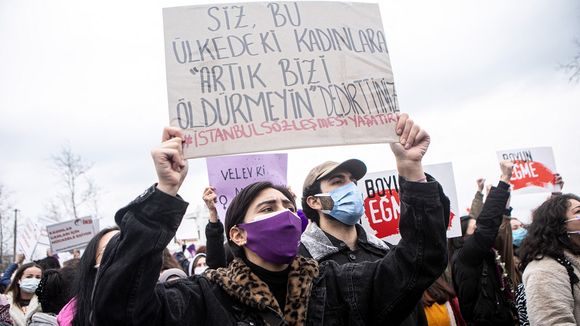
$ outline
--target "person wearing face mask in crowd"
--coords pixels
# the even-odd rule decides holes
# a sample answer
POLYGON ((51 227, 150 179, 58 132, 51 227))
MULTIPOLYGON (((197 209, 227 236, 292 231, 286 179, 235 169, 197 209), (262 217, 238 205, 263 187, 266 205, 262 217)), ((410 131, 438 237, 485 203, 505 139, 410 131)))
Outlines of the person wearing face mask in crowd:
POLYGON ((206 254, 204 253, 197 253, 193 258, 191 266, 192 266, 192 270, 190 274, 193 275, 201 275, 208 267, 206 263, 206 254))
POLYGON ((510 223, 512 231, 512 236, 514 251, 514 256, 519 257, 519 250, 523 241, 526 237, 528 233, 527 228, 520 220, 514 217, 510 218, 510 223))
POLYGON ((411 146, 406 149, 400 144, 392 144, 401 178, 401 211, 400 226, 402 239, 391 255, 372 263, 339 265, 329 260, 319 265, 314 259, 298 256, 302 222, 297 215, 294 197, 286 187, 264 182, 251 184, 238 193, 226 211, 225 226, 228 240, 236 257, 228 267, 205 271, 201 276, 156 285, 157 273, 161 264, 161 254, 176 232, 187 206, 177 193, 187 173, 187 162, 183 157, 182 145, 183 133, 179 128, 165 128, 162 145, 151 152, 159 181, 126 207, 118 211, 115 218, 121 229, 121 236, 112 239, 105 253, 95 287, 94 304, 96 325, 237 325, 338 325, 342 324, 379 325, 400 323, 411 311, 425 290, 443 271, 447 261, 445 244, 450 204, 437 181, 417 182, 425 177, 420 163, 429 143, 428 135, 416 126, 407 138, 411 146), (407 257, 395 269, 391 264, 391 259, 398 256, 407 257), (345 307, 346 311, 336 311, 336 307, 345 307))
POLYGON ((580 325, 580 197, 573 194, 565 194, 550 198, 538 207, 532 214, 532 222, 529 226, 527 236, 520 249, 521 268, 523 275, 528 318, 531 325, 580 325))
MULTIPOLYGON (((354 158, 341 163, 329 161, 323 163, 313 168, 306 177, 303 186, 302 206, 304 214, 312 222, 301 238, 300 255, 313 258, 320 262, 331 261, 341 264, 357 262, 376 261, 386 256, 390 250, 390 246, 373 235, 366 233, 359 221, 364 214, 363 195, 355 183, 367 173, 366 165, 361 161, 354 158)), ((424 311, 417 301, 416 307, 401 325, 427 325, 427 321, 424 311)), ((410 257, 397 257, 393 255, 389 258, 393 269, 397 268, 399 259, 404 260, 410 257)), ((430 181, 424 175, 421 179, 412 181, 426 182, 430 181)), ((341 311, 346 315, 347 311, 346 306, 336 310, 341 311)))
POLYGON ((18 326, 23 326, 27 325, 32 315, 37 312, 42 310, 35 292, 40 282, 42 275, 42 270, 40 266, 35 263, 28 263, 22 265, 16 272, 13 280, 6 291, 7 300, 10 306, 9 313, 12 324, 18 326))

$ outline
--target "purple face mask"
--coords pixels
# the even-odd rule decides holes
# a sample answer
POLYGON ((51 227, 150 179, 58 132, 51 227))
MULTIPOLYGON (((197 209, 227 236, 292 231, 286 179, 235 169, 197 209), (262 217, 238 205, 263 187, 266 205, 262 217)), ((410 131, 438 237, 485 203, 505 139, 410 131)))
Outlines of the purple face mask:
POLYGON ((246 247, 251 250, 264 260, 276 264, 289 264, 297 254, 300 242, 300 237, 302 232, 301 223, 301 219, 296 215, 287 209, 285 210, 276 212, 264 216, 255 221, 238 225, 238 227, 246 231, 247 235, 247 240, 246 247))

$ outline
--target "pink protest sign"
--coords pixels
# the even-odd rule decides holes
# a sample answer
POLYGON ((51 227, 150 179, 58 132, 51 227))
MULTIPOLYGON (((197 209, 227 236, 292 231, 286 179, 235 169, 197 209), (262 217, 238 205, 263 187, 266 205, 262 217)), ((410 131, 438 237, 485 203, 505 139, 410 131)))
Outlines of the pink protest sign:
POLYGON ((219 216, 222 221, 225 217, 225 213, 231 201, 243 188, 252 183, 259 181, 269 181, 275 184, 283 185, 287 185, 287 154, 263 154, 259 155, 243 155, 220 157, 214 157, 206 159, 210 185, 216 188, 217 198, 216 208, 219 216))

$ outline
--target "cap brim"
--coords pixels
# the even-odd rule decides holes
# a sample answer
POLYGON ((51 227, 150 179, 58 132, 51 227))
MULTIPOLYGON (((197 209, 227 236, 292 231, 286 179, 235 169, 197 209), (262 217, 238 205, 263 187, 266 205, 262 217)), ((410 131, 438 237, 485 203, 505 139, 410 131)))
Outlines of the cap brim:
POLYGON ((365 163, 360 160, 356 159, 349 159, 339 164, 331 170, 319 176, 317 180, 321 179, 337 170, 345 170, 351 173, 352 177, 356 180, 359 180, 366 174, 367 170, 365 163))

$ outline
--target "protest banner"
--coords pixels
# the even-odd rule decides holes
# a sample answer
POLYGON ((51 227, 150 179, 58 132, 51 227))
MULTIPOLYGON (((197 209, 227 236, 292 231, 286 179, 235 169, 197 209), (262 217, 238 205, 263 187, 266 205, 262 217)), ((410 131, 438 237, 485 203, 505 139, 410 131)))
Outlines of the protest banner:
POLYGON ((98 227, 91 218, 79 218, 46 226, 50 247, 53 252, 61 252, 79 248, 84 248, 98 231, 98 227))
POLYGON ((550 147, 536 147, 534 148, 526 148, 498 151, 497 156, 499 161, 504 160, 510 160, 514 161, 514 167, 510 181, 513 192, 519 194, 545 192, 550 191, 561 190, 555 189, 554 176, 556 169, 552 148, 550 147))
MULTIPOLYGON (((399 233, 400 205, 398 174, 396 170, 369 173, 358 181, 358 187, 363 192, 364 198, 365 214, 362 219, 362 225, 366 231, 392 244, 397 244, 401 238, 399 233)), ((450 238, 461 236, 461 230, 460 221, 457 217, 458 211, 458 203, 452 164, 450 163, 443 163, 424 166, 425 172, 433 176, 442 186, 450 201, 451 210, 449 223, 447 231, 447 237, 450 238)))
POLYGON ((17 253, 23 253, 28 259, 32 259, 35 249, 41 236, 41 229, 39 225, 30 219, 27 219, 23 226, 19 227, 18 231, 17 240, 17 253))
POLYGON ((248 3, 190 6, 163 9, 168 100, 170 124, 184 129, 185 157, 190 158, 283 149, 352 144, 391 142, 398 140, 395 133, 396 115, 399 109, 387 47, 378 5, 365 3, 321 2, 256 2, 248 3))
POLYGON ((259 154, 255 155, 241 155, 211 158, 206 159, 210 185, 216 188, 217 200, 216 206, 220 219, 223 221, 225 217, 225 213, 230 202, 245 186, 258 181, 269 181, 274 184, 283 185, 287 185, 287 154, 259 154))

